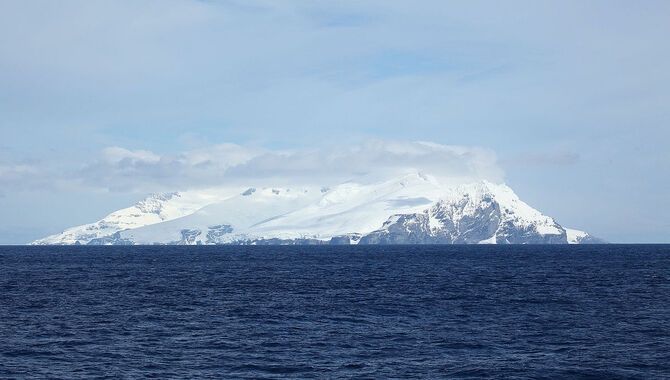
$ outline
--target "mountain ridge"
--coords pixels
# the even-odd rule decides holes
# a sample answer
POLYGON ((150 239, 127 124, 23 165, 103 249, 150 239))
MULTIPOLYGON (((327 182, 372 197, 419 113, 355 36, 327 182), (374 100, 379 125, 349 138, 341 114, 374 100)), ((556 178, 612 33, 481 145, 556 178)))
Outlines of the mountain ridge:
POLYGON ((332 187, 314 186, 232 188, 155 194, 133 206, 114 212, 97 222, 68 229, 64 232, 35 241, 31 244, 302 244, 576 244, 603 242, 585 232, 564 227, 520 200, 509 186, 484 181, 455 185, 418 171, 387 180, 371 181, 349 181, 332 187))

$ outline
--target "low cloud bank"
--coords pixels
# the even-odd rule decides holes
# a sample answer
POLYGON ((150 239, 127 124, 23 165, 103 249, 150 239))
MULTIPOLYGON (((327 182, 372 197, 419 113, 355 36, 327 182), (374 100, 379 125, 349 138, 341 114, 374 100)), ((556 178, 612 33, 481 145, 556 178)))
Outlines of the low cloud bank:
POLYGON ((161 155, 145 150, 130 150, 119 147, 109 147, 101 151, 98 156, 75 169, 59 170, 52 167, 29 166, 23 165, 20 169, 7 166, 0 172, 0 187, 9 188, 18 186, 47 187, 96 191, 145 192, 188 189, 219 186, 242 186, 298 184, 330 185, 350 180, 374 180, 402 174, 410 170, 418 169, 426 173, 456 182, 465 182, 485 179, 495 182, 502 182, 503 175, 494 152, 485 148, 452 146, 426 142, 411 142, 371 140, 362 144, 336 147, 277 150, 249 147, 228 143, 211 146, 206 148, 161 155))

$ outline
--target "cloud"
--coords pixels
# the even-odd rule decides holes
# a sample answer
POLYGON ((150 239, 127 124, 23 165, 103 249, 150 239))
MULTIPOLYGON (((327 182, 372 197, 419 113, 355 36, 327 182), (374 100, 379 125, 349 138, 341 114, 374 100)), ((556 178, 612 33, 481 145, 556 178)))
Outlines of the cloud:
POLYGON ((111 164, 121 164, 122 162, 126 164, 133 164, 137 162, 156 162, 160 160, 160 156, 148 151, 142 150, 131 151, 120 147, 109 147, 102 150, 101 155, 101 160, 111 164))
POLYGON ((48 181, 45 177, 44 169, 34 164, 18 163, 6 163, 0 162, 0 197, 5 196, 7 192, 19 189, 38 189, 50 187, 48 181))
POLYGON ((495 153, 490 150, 476 147, 450 146, 427 142, 410 142, 379 140, 368 140, 362 144, 285 150, 274 150, 244 146, 230 143, 216 145, 205 148, 160 155, 144 150, 131 150, 119 147, 109 147, 104 149, 94 158, 75 169, 63 170, 58 168, 18 167, 0 170, 0 183, 6 186, 22 184, 31 188, 39 182, 42 189, 46 183, 52 183, 52 187, 75 189, 82 191, 146 192, 169 190, 182 190, 201 187, 299 184, 330 185, 350 180, 372 181, 403 174, 410 170, 419 170, 455 182, 467 182, 485 179, 498 182, 502 180, 502 172, 497 166, 495 153))
POLYGON ((131 146, 134 138, 155 145, 140 148, 160 150, 188 131, 208 136, 215 141, 242 141, 257 140, 308 143, 322 141, 325 134, 363 135, 407 140, 430 139, 491 146, 500 151, 509 143, 496 132, 502 124, 514 147, 544 139, 542 129, 561 127, 572 133, 605 128, 628 129, 626 122, 642 120, 635 128, 653 128, 666 119, 669 51, 664 48, 666 2, 647 4, 556 2, 426 2, 424 6, 394 1, 345 2, 191 1, 39 2, 41 1, 0 2, 0 85, 8 95, 0 104, 0 127, 28 153, 37 143, 62 149, 78 143, 99 148, 106 145, 131 146), (96 141, 97 133, 105 135, 110 141, 96 141), (159 143, 148 139, 161 134, 159 143), (26 127, 39 133, 25 134, 26 127))

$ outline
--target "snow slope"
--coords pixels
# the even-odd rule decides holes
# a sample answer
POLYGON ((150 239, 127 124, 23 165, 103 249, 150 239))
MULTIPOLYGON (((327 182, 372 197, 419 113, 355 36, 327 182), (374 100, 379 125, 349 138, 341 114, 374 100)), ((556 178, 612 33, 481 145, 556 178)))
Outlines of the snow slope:
POLYGON ((598 244, 605 243, 605 241, 601 239, 594 237, 583 231, 578 230, 566 228, 567 240, 569 244, 598 244))
POLYGON ((418 171, 410 171, 402 176, 382 181, 361 178, 329 188, 311 186, 273 187, 178 193, 150 197, 134 206, 111 214, 99 222, 69 229, 61 234, 38 240, 34 244, 183 244, 307 244, 329 243, 336 244, 517 243, 587 243, 589 235, 584 232, 564 228, 550 218, 522 202, 507 185, 480 182, 455 186, 418 171))
POLYGON ((230 196, 233 190, 217 190, 219 191, 179 192, 153 194, 133 206, 113 212, 97 222, 70 228, 59 234, 52 235, 30 243, 36 245, 47 245, 74 244, 79 243, 84 244, 94 239, 108 236, 120 231, 132 229, 176 219, 192 213, 208 204, 230 196))

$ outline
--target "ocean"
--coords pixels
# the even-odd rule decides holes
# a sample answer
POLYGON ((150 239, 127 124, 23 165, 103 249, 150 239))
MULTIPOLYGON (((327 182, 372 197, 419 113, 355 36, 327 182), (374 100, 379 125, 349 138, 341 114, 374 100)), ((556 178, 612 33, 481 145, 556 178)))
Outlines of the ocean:
POLYGON ((0 378, 350 378, 651 379, 670 378, 670 245, 587 245, 569 246, 219 246, 0 247, 0 378))

